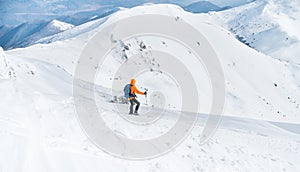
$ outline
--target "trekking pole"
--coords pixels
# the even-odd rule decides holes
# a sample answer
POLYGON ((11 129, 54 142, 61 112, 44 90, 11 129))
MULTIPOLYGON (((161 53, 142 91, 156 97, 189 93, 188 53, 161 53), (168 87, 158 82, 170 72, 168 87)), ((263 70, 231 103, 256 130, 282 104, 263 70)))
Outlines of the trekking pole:
MULTIPOLYGON (((145 94, 146 105, 148 106, 147 94, 149 93, 145 94)), ((148 92, 148 90, 149 89, 145 88, 145 91, 148 92)))

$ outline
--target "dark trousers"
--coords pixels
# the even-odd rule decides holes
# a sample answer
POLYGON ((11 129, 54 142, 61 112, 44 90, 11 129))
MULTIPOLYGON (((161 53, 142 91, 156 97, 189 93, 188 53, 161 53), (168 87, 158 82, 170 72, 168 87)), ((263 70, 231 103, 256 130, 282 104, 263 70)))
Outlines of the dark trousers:
POLYGON ((140 105, 140 103, 137 99, 133 98, 135 99, 130 100, 130 105, 131 103, 130 108, 130 112, 128 113, 133 113, 133 107, 136 103, 135 112, 136 113, 137 113, 140 105))

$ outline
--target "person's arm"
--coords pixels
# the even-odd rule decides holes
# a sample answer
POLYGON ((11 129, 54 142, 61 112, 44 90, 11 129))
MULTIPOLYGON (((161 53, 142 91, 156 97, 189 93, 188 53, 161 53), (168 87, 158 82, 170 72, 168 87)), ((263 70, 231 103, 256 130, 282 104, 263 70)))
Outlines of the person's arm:
POLYGON ((144 95, 145 93, 140 91, 135 87, 137 86, 133 86, 132 88, 133 92, 139 94, 144 95))

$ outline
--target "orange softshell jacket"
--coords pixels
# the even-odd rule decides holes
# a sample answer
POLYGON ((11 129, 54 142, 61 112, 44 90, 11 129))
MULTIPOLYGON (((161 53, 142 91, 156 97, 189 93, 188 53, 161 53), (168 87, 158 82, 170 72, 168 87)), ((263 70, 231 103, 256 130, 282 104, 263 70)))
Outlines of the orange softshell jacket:
MULTIPOLYGON (((131 84, 132 85, 130 89, 131 90, 131 94, 135 95, 137 92, 137 94, 141 94, 144 95, 144 92, 139 91, 136 87, 135 85, 136 81, 135 79, 131 79, 130 85, 131 84)), ((130 97, 129 100, 135 99, 134 98, 134 97, 130 97)))

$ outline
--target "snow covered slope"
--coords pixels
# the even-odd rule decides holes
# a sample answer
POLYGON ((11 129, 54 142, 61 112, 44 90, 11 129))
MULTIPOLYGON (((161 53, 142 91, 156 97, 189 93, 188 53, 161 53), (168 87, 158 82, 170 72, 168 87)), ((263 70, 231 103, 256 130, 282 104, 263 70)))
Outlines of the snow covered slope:
MULTIPOLYGON (((19 171, 31 172, 44 171, 136 171, 140 172, 147 171, 300 171, 298 160, 300 156, 299 114, 300 92, 297 80, 289 69, 287 62, 277 60, 254 50, 240 42, 228 31, 212 22, 206 16, 193 14, 184 12, 180 7, 172 5, 148 5, 120 11, 104 19, 95 20, 49 37, 41 39, 40 43, 29 47, 4 51, 0 50, 1 77, 0 82, 1 91, 0 114, 0 171, 10 172, 19 171), (200 110, 199 119, 189 136, 175 149, 163 156, 154 159, 142 161, 131 161, 117 158, 107 154, 96 147, 82 130, 76 118, 74 101, 72 95, 72 82, 75 68, 85 44, 92 37, 104 26, 110 22, 121 18, 145 13, 167 15, 184 20, 200 30, 213 46, 220 59, 225 75, 226 83, 226 103, 223 120, 214 136, 204 144, 200 144, 201 132, 208 116, 207 112, 211 105, 207 103, 210 98, 210 88, 206 86, 208 80, 204 75, 200 91, 200 110)), ((142 139, 164 132, 176 119, 172 108, 167 109, 168 119, 156 125, 155 131, 151 126, 137 126, 122 120, 114 110, 114 105, 108 102, 112 99, 107 92, 109 82, 104 84, 104 79, 100 78, 97 82, 97 90, 96 95, 101 114, 115 131, 123 134, 142 139)), ((184 59, 190 57, 189 49, 177 48, 171 42, 160 37, 154 38, 143 37, 138 39, 146 44, 146 51, 151 52, 151 47, 166 48, 170 53, 179 54, 184 59)), ((139 85, 144 85, 158 89, 169 85, 161 85, 147 82, 148 78, 139 78, 139 85)), ((113 75, 104 68, 116 68, 104 62, 103 71, 107 79, 113 75)), ((120 59, 111 57, 112 64, 120 64, 120 59)), ((138 48, 133 45, 126 53, 130 54, 138 48)), ((169 100, 176 99, 167 93, 164 97, 169 100)), ((191 70, 202 68, 196 65, 190 65, 191 70)), ((142 112, 148 108, 143 103, 142 112)), ((176 92, 174 88, 170 91, 176 92)))
MULTIPOLYGON (((293 122, 299 122, 299 117, 298 119, 300 98, 296 93, 300 91, 297 85, 298 81, 293 78, 293 73, 287 68, 288 63, 275 60, 246 46, 235 39, 235 37, 228 32, 212 23, 207 23, 207 20, 192 14, 183 13, 179 7, 167 5, 159 5, 155 6, 135 8, 133 14, 146 13, 142 10, 149 8, 152 13, 161 13, 157 7, 165 8, 167 6, 171 9, 172 15, 177 15, 186 20, 194 24, 204 34, 214 47, 222 63, 226 77, 227 97, 228 101, 226 102, 227 106, 225 110, 227 114, 274 121, 279 121, 283 120, 293 122)), ((86 24, 63 33, 49 38, 43 39, 43 43, 51 42, 51 40, 63 40, 82 33, 82 30, 93 29, 89 32, 75 37, 71 40, 66 40, 67 43, 59 41, 52 44, 38 44, 24 49, 16 49, 7 52, 10 54, 17 55, 21 54, 62 66, 65 69, 71 74, 73 74, 76 63, 80 53, 83 49, 83 43, 87 41, 89 37, 97 31, 93 26, 97 26, 103 22, 103 20, 98 20, 86 24), (63 53, 64 58, 60 57, 63 53), (85 36, 84 41, 81 39, 85 36), (71 51, 74 53, 69 53, 71 51)), ((131 10, 125 10, 113 16, 120 18, 122 13, 130 14, 131 10)), ((173 49, 173 53, 178 54, 180 50, 173 49)), ((203 90, 204 93, 211 90, 203 90)), ((169 11, 163 13, 168 14, 169 11)), ((198 66, 194 66, 196 69, 198 66)))
MULTIPOLYGON (((199 116, 199 121, 188 138, 177 148, 167 155, 155 159, 143 161, 130 161, 116 158, 105 153, 95 147, 83 132, 76 118, 71 91, 72 76, 58 66, 34 59, 28 58, 24 55, 17 57, 9 53, 5 55, 15 72, 10 79, 1 80, 1 98, 6 101, 1 101, 0 132, 1 139, 0 150, 1 171, 11 172, 20 171, 29 172, 47 171, 47 170, 60 172, 69 171, 142 171, 225 171, 271 171, 296 171, 300 168, 297 162, 300 156, 299 147, 300 136, 293 130, 289 131, 291 124, 278 124, 241 118, 234 118, 224 117, 222 122, 214 137, 204 144, 200 144, 200 132, 207 116, 199 116)), ((123 120, 116 120, 115 115, 112 111, 113 107, 107 101, 102 99, 103 108, 110 108, 110 111, 105 111, 101 114, 111 121, 113 127, 122 132, 128 127, 130 135, 147 137, 146 133, 151 133, 155 131, 150 127, 139 127, 128 124, 117 125, 123 120)), ((158 128, 158 132, 164 130, 168 123, 164 123, 158 128)), ((1 59, 5 54, 1 53, 1 59)), ((172 117, 168 121, 173 122, 172 117)), ((300 127, 295 125, 296 129, 300 127)))
POLYGON ((244 6, 213 14, 213 20, 218 20, 220 24, 237 36, 240 40, 252 47, 266 54, 278 59, 291 62, 297 64, 300 62, 298 54, 300 53, 300 33, 299 29, 300 25, 300 2, 296 0, 283 1, 279 0, 259 0, 244 6))

